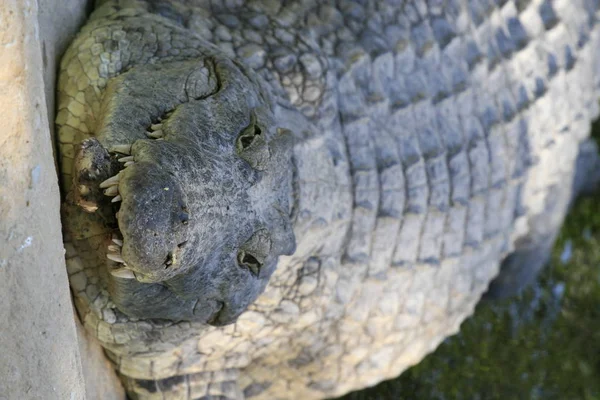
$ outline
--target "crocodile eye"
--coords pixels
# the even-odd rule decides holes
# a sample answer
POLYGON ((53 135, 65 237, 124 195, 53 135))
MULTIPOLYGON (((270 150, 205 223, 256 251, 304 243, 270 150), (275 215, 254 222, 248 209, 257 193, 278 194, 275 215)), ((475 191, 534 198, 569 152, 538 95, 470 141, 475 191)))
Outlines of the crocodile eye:
POLYGON ((256 257, 249 253, 243 250, 239 250, 237 257, 238 264, 240 267, 248 269, 255 277, 258 277, 260 273, 260 270, 263 264, 259 261, 258 261, 256 257))
POLYGON ((266 139, 262 128, 258 124, 256 120, 256 115, 252 113, 250 124, 241 132, 236 141, 236 150, 239 156, 251 165, 251 167, 260 171, 266 169, 270 154, 266 139))
POLYGON ((244 131, 239 138, 239 144, 238 146, 242 152, 243 151, 249 148, 257 139, 261 135, 262 131, 259 126, 255 125, 252 130, 248 131, 244 131))
POLYGON ((261 268, 265 265, 271 251, 272 244, 269 231, 266 229, 259 229, 253 233, 251 237, 240 247, 237 253, 237 262, 240 267, 249 270, 256 278, 260 277, 261 268))

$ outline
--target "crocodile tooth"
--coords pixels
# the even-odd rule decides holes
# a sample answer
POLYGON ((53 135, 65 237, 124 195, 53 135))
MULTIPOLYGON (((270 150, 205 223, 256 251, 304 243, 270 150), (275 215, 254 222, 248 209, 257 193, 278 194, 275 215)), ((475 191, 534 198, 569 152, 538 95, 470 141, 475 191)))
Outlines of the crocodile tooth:
POLYGON ((120 239, 116 238, 112 238, 112 242, 121 247, 123 246, 123 241, 120 239))
POLYGON ((119 158, 118 161, 122 163, 126 163, 127 162, 135 160, 133 156, 127 156, 125 157, 119 158))
POLYGON ((151 129, 154 131, 161 130, 162 128, 162 123, 157 123, 159 124, 153 124, 151 125, 151 129))
POLYGON ((84 196, 86 196, 90 191, 89 187, 85 185, 79 185, 78 188, 80 194, 84 196))
POLYGON ((122 268, 114 269, 110 271, 110 274, 115 277, 126 279, 135 279, 135 276, 133 272, 127 268, 123 267, 122 268))
POLYGON ((99 186, 101 188, 108 188, 111 186, 118 185, 120 178, 118 174, 116 175, 111 177, 102 182, 99 186))
POLYGON ((161 130, 158 130, 154 131, 147 131, 146 134, 148 137, 157 139, 163 137, 163 131, 161 130))
POLYGON ((108 250, 113 252, 120 253, 121 249, 121 247, 115 244, 112 244, 108 246, 108 250))
POLYGON ((125 163, 124 166, 125 167, 127 167, 136 163, 133 161, 129 161, 125 163))
POLYGON ((118 202, 122 200, 122 197, 119 195, 115 196, 111 201, 113 203, 114 203, 118 202))
POLYGON ((130 155, 131 149, 131 145, 115 145, 111 147, 111 151, 120 153, 130 155))
POLYGON ((112 253, 107 253, 107 258, 113 261, 120 263, 125 263, 124 259, 122 258, 120 254, 112 253))
POLYGON ((111 186, 104 191, 104 194, 107 196, 115 196, 119 194, 118 187, 118 186, 114 185, 116 186, 111 186))

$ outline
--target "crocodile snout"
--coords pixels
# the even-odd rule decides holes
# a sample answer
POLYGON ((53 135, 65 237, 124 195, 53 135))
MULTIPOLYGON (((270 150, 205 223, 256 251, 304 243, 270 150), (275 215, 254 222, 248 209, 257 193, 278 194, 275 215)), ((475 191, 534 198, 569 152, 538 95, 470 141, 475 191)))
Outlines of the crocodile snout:
POLYGON ((187 239, 187 226, 190 218, 185 195, 175 177, 157 165, 142 162, 129 166, 120 173, 119 191, 122 198, 121 206, 117 217, 119 229, 123 237, 122 257, 128 267, 134 271, 138 280, 145 282, 157 282, 166 280, 182 272, 183 253, 187 239))

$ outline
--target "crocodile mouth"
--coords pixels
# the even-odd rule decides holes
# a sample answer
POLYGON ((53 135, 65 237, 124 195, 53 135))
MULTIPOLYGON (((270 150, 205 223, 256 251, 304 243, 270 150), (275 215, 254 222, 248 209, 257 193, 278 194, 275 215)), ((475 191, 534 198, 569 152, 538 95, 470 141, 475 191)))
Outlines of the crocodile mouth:
MULTIPOLYGON (((117 232, 113 233, 111 242, 107 247, 106 258, 114 263, 113 268, 108 271, 114 277, 122 279, 137 279, 135 272, 132 270, 122 256, 123 238, 121 232, 117 228, 117 232)), ((103 190, 104 195, 112 198, 110 203, 118 203, 123 199, 118 189, 121 173, 121 169, 117 174, 102 182, 98 187, 103 190)), ((133 156, 129 155, 125 155, 117 160, 122 163, 124 168, 134 164, 133 156)), ((117 210, 114 217, 118 220, 119 214, 117 210)))
MULTIPOLYGON (((112 233, 112 238, 106 249, 106 258, 111 261, 108 272, 115 278, 126 279, 135 279, 141 282, 157 282, 168 278, 177 273, 177 269, 180 265, 181 253, 187 241, 183 239, 170 249, 165 251, 161 268, 165 271, 172 271, 171 275, 162 273, 158 276, 135 267, 135 263, 127 262, 123 249, 127 241, 127 235, 123 234, 121 227, 128 219, 123 210, 122 204, 128 204, 127 191, 123 186, 124 177, 130 175, 136 163, 132 150, 133 145, 122 144, 109 147, 109 153, 112 159, 118 162, 117 173, 102 182, 98 186, 105 198, 110 199, 110 206, 113 211, 118 228, 112 233)), ((167 114, 165 119, 159 117, 157 123, 151 124, 145 133, 148 139, 154 141, 163 141, 165 135, 162 129, 162 122, 170 116, 167 114)), ((180 211, 177 216, 180 224, 187 225, 189 218, 185 205, 179 207, 180 211)), ((162 192, 167 192, 175 185, 167 184, 161 186, 162 192)), ((158 236, 157 232, 146 232, 151 235, 158 236)), ((100 199, 99 203, 107 203, 100 199)), ((174 178, 173 174, 170 179, 174 178)))
MULTIPOLYGON (((118 162, 120 168, 116 174, 100 183, 99 187, 105 196, 109 198, 115 210, 114 215, 118 225, 117 231, 113 235, 112 239, 106 250, 106 258, 114 263, 109 272, 112 276, 121 279, 135 279, 139 281, 148 283, 162 281, 176 275, 181 264, 181 254, 188 240, 180 240, 174 247, 171 243, 168 249, 163 250, 161 274, 153 274, 135 267, 135 263, 128 263, 122 249, 126 246, 127 237, 120 228, 121 224, 125 224, 130 220, 121 208, 121 204, 127 204, 129 199, 123 187, 125 176, 129 175, 136 162, 132 149, 133 145, 113 145, 109 152, 118 162)), ((158 122, 150 125, 146 132, 147 139, 154 141, 163 141, 165 137, 162 124, 169 115, 165 119, 158 117, 158 122)), ((189 221, 189 212, 186 206, 179 201, 178 210, 175 216, 179 224, 186 226, 189 221)), ((169 190, 173 191, 174 187, 180 187, 176 182, 166 182, 157 190, 164 197, 169 197, 169 190)), ((145 232, 150 235, 156 237, 159 233, 145 232)), ((171 174, 170 179, 174 179, 175 175, 171 174)))

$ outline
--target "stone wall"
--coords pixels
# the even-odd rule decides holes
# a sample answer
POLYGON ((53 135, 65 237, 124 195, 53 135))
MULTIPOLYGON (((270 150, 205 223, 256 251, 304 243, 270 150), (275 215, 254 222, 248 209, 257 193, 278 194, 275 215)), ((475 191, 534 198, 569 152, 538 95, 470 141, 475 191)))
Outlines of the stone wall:
POLYGON ((54 84, 57 64, 64 49, 85 18, 89 7, 85 0, 3 0, 0 9, 0 103, 2 127, 0 134, 0 350, 0 399, 124 399, 124 394, 113 371, 97 343, 88 337, 78 323, 72 306, 64 260, 59 210, 60 198, 53 154, 54 84))

